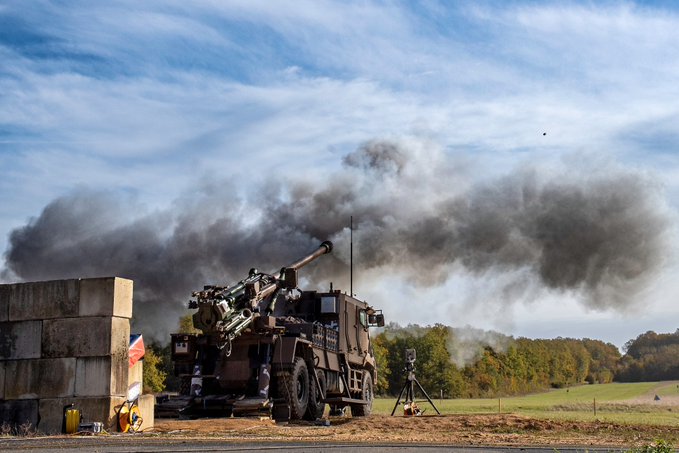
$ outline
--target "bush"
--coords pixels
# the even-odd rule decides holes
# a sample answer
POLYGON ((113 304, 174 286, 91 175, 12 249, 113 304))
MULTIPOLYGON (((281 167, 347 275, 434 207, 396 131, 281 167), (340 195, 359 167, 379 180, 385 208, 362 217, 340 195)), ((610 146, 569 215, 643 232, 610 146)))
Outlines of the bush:
POLYGON ((166 372, 162 370, 162 364, 160 356, 155 351, 153 346, 151 346, 146 348, 144 359, 143 378, 143 387, 144 393, 157 393, 163 391, 165 388, 165 381, 167 376, 166 372))
POLYGON ((30 437, 35 436, 38 434, 36 430, 29 421, 19 425, 3 422, 0 426, 0 437, 9 437, 13 436, 22 437, 30 437))
POLYGON ((656 440, 655 444, 649 445, 628 450, 629 453, 673 453, 674 451, 672 444, 664 440, 660 439, 661 440, 656 440))

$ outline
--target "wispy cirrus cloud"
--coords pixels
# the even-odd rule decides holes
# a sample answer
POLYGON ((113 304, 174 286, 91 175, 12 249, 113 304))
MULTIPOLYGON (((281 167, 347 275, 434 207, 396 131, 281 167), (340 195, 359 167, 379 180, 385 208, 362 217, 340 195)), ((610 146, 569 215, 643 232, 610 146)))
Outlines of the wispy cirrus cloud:
POLYGON ((555 169, 567 161, 600 154, 622 166, 638 167, 664 186, 672 208, 679 206, 678 159, 679 138, 673 124, 679 115, 676 50, 679 46, 679 10, 632 3, 588 3, 478 2, 470 5, 441 2, 358 2, 308 1, 290 3, 250 1, 144 2, 120 1, 106 4, 34 2, 9 2, 0 7, 0 250, 5 249, 7 233, 39 213, 51 200, 80 186, 131 193, 149 206, 167 206, 203 178, 227 177, 240 192, 260 191, 263 183, 306 174, 328 174, 340 167, 342 157, 370 139, 414 136, 440 144, 447 154, 476 169, 458 183, 465 186, 504 174, 527 162, 555 169))

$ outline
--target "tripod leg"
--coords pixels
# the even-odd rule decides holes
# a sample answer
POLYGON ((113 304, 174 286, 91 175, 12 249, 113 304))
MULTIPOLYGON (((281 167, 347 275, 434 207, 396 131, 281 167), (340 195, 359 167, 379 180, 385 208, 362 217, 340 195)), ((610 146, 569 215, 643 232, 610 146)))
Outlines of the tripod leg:
POLYGON ((402 388, 400 392, 396 402, 392 411, 391 416, 393 416, 398 405, 399 405, 401 398, 403 394, 406 389, 407 384, 408 386, 408 382, 407 380, 405 384, 402 388))
POLYGON ((409 379, 408 386, 407 394, 406 397, 406 401, 411 403, 415 400, 414 387, 413 380, 409 379))
POLYGON ((424 395, 427 399, 428 401, 436 411, 438 415, 442 415, 441 414, 434 403, 428 395, 417 379, 414 379, 414 382, 417 383, 418 386, 420 390, 424 395))

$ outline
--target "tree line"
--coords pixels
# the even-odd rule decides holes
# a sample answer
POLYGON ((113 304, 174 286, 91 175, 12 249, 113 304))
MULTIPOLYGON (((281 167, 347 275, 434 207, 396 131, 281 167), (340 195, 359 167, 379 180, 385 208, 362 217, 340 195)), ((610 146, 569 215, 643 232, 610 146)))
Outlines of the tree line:
POLYGON ((672 380, 679 379, 679 329, 673 333, 661 334, 650 331, 640 335, 635 339, 628 341, 624 347, 626 354, 621 358, 615 380, 630 382, 649 381, 672 380))
POLYGON ((460 398, 489 397, 515 395, 585 383, 607 383, 615 381, 637 381, 679 379, 679 329, 673 334, 659 334, 648 332, 625 344, 626 355, 622 355, 615 345, 594 339, 574 339, 570 338, 540 339, 515 338, 497 333, 468 328, 453 328, 439 324, 425 327, 414 325, 403 327, 391 323, 373 340, 373 347, 378 363, 377 394, 396 396, 405 382, 405 348, 413 348, 417 350, 416 374, 420 383, 435 397, 460 398))
MULTIPOLYGON (((679 379, 679 328, 675 333, 661 334, 649 331, 625 343, 623 356, 615 345, 594 339, 577 339, 567 338, 541 339, 515 338, 495 332, 469 328, 453 328, 440 324, 429 326, 408 325, 404 327, 391 323, 372 339, 373 350, 378 363, 378 378, 374 388, 377 394, 385 396, 397 396, 405 381, 405 349, 415 349, 417 356, 415 363, 417 379, 432 397, 463 398, 509 396, 586 383, 600 383, 669 380, 679 379)), ((146 391, 176 390, 179 381, 173 376, 169 345, 149 345, 143 371, 146 391)), ((196 333, 186 316, 180 324, 180 331, 188 333, 196 333)))

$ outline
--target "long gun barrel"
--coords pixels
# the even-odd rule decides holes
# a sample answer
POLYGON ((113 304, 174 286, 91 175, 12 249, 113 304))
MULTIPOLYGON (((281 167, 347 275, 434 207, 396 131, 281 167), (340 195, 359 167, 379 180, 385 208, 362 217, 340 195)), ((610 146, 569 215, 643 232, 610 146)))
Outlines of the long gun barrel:
POLYGON ((286 265, 286 269, 293 269, 297 270, 309 263, 313 261, 324 254, 330 253, 333 249, 333 245, 331 241, 325 241, 320 244, 317 250, 305 257, 287 266, 286 265))
POLYGON ((295 289, 298 285, 298 270, 319 257, 332 251, 334 245, 329 241, 324 241, 317 249, 317 250, 305 257, 285 267, 281 270, 281 275, 284 279, 284 283, 282 286, 289 289, 295 289))
POLYGON ((330 241, 324 241, 314 252, 282 268, 279 276, 258 272, 255 268, 251 269, 249 276, 232 286, 221 287, 217 286, 206 286, 204 290, 191 293, 197 300, 189 302, 189 308, 199 308, 193 316, 194 327, 214 336, 217 344, 224 345, 228 344, 250 325, 254 319, 262 313, 271 311, 276 299, 281 291, 295 289, 298 284, 297 271, 319 257, 332 251, 333 246, 330 241))

